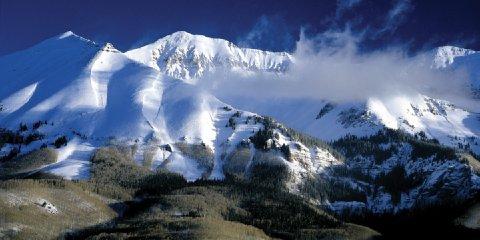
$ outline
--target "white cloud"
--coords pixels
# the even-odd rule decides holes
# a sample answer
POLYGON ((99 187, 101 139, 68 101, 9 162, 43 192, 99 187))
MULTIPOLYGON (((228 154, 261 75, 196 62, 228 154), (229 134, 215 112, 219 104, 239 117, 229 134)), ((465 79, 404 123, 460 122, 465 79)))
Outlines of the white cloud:
POLYGON ((394 48, 368 53, 359 53, 357 46, 360 39, 348 31, 340 32, 329 31, 312 38, 307 38, 302 34, 293 55, 295 61, 284 75, 279 75, 266 73, 258 74, 245 74, 223 69, 205 77, 198 82, 222 98, 228 98, 238 96, 254 99, 285 98, 300 98, 330 100, 340 102, 364 100, 371 97, 381 98, 389 98, 400 95, 411 95, 420 93, 449 100, 456 100, 460 102, 469 98, 460 97, 468 95, 468 79, 460 72, 451 72, 447 74, 430 68, 431 59, 425 58, 423 52, 416 56, 407 56, 402 49, 394 48))
MULTIPOLYGON (((268 73, 249 74, 238 72, 233 72, 229 69, 222 69, 205 76, 199 81, 206 88, 222 98, 232 98, 239 97, 252 99, 267 100, 273 98, 287 98, 327 100, 340 102, 357 101, 363 101, 373 97, 382 99, 408 95, 424 94, 429 96, 452 101, 470 109, 478 109, 478 103, 472 103, 470 96, 469 80, 466 74, 460 71, 443 72, 430 68, 432 59, 428 52, 420 52, 413 56, 408 55, 402 46, 365 53, 358 50, 361 42, 375 34, 379 37, 383 34, 395 31, 413 8, 410 1, 398 0, 386 15, 385 24, 378 30, 366 30, 360 33, 352 33, 346 23, 345 30, 329 30, 308 39, 302 32, 293 54, 294 62, 285 73, 280 75, 268 73)), ((359 4, 361 0, 338 1, 339 8, 350 8, 359 4)), ((253 30, 246 38, 253 41, 258 37, 253 30)), ((261 20, 259 29, 266 29, 267 22, 261 20)))
POLYGON ((267 49, 290 49, 294 46, 295 42, 289 30, 285 21, 280 15, 276 15, 270 16, 262 15, 256 22, 250 31, 243 36, 237 39, 237 44, 242 47, 256 48, 267 49))
POLYGON ((382 28, 378 31, 377 35, 380 35, 384 33, 391 33, 397 30, 398 27, 402 24, 403 24, 408 14, 409 13, 413 10, 413 6, 409 0, 398 0, 395 4, 388 12, 385 21, 385 23, 382 28))

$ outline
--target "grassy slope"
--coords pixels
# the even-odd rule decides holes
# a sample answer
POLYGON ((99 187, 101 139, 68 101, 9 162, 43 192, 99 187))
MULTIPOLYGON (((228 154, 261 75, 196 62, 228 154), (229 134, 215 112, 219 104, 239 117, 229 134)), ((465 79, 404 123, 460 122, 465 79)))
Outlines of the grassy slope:
POLYGON ((231 179, 222 182, 200 181, 193 183, 186 183, 184 179, 174 174, 162 172, 150 173, 144 176, 145 172, 140 166, 131 166, 133 159, 125 158, 120 149, 108 148, 98 151, 93 160, 92 172, 102 169, 102 175, 92 174, 93 178, 90 182, 97 186, 102 184, 99 193, 110 194, 101 189, 108 188, 129 189, 128 193, 132 194, 127 200, 135 198, 140 200, 128 202, 129 208, 123 217, 107 227, 103 225, 86 229, 74 236, 93 239, 108 236, 114 239, 128 237, 140 238, 203 239, 267 239, 271 237, 290 238, 304 237, 306 233, 312 236, 322 233, 324 228, 326 236, 334 236, 342 239, 366 239, 379 234, 372 230, 342 223, 323 211, 295 196, 285 192, 276 184, 258 184, 264 181, 275 181, 268 177, 264 179, 256 178, 253 183, 231 179), (122 176, 135 176, 119 179, 115 173, 128 171, 122 176), (309 229, 309 231, 302 233, 302 229, 309 229), (354 238, 353 234, 361 238, 354 238))
POLYGON ((57 237, 69 229, 77 229, 111 220, 117 215, 100 197, 85 191, 74 183, 64 180, 37 180, 23 179, 21 180, 9 180, 0 182, 0 238, 9 236, 15 239, 52 239, 57 237), (58 214, 51 214, 37 204, 39 199, 45 199, 53 204, 58 210, 58 214))
POLYGON ((12 177, 17 174, 25 173, 34 170, 43 166, 49 164, 56 162, 57 157, 57 153, 54 149, 48 148, 43 148, 36 150, 26 154, 18 156, 13 159, 7 161, 0 164, 0 178, 5 178, 12 177))
POLYGON ((245 185, 241 183, 197 183, 174 191, 170 194, 164 195, 149 196, 142 201, 131 204, 123 219, 117 222, 115 226, 91 228, 80 233, 74 237, 95 239, 107 236, 113 239, 131 238, 150 239, 268 239, 272 238, 291 239, 370 239, 379 235, 371 229, 351 224, 344 224, 322 211, 292 195, 280 192, 257 190, 253 189, 251 185, 245 185))
MULTIPOLYGON (((112 239, 134 238, 153 239, 266 239, 275 238, 292 239, 296 238, 357 239, 368 239, 379 234, 370 229, 354 225, 342 223, 320 209, 291 194, 287 193, 277 184, 259 184, 263 182, 275 181, 274 176, 254 178, 254 183, 231 179, 222 182, 200 181, 188 184, 180 175, 164 172, 150 172, 144 167, 136 165, 132 159, 128 148, 108 147, 97 151, 92 159, 92 180, 75 182, 58 179, 29 179, 9 180, 0 182, 0 205, 2 219, 0 226, 4 234, 14 235, 18 239, 50 239, 63 236, 70 229, 77 230, 67 234, 67 238, 78 239, 99 239, 107 236, 112 239), (115 212, 105 203, 107 199, 116 199, 124 202, 123 206, 128 206, 127 210, 117 219, 115 212), (59 214, 50 214, 33 202, 40 198, 47 199, 59 209, 59 214)), ((37 178, 51 178, 47 175, 38 175, 37 178)))

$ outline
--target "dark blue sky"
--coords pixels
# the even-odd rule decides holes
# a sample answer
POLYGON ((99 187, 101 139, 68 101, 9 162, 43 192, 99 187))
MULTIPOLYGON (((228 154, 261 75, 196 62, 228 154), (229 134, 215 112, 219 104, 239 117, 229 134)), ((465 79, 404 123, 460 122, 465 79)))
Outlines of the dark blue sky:
POLYGON ((480 1, 437 1, 431 0, 415 1, 395 0, 391 1, 351 0, 314 0, 310 1, 252 0, 239 0, 235 1, 223 0, 187 0, 159 1, 136 0, 132 1, 54 0, 0 0, 0 55, 4 55, 30 46, 44 39, 68 30, 98 42, 111 42, 122 51, 151 42, 163 36, 179 30, 227 39, 239 45, 272 50, 293 50, 301 28, 306 29, 307 34, 312 36, 328 29, 344 29, 348 24, 354 33, 364 32, 362 44, 363 49, 376 49, 396 45, 406 46, 413 51, 447 44, 480 49, 480 1))

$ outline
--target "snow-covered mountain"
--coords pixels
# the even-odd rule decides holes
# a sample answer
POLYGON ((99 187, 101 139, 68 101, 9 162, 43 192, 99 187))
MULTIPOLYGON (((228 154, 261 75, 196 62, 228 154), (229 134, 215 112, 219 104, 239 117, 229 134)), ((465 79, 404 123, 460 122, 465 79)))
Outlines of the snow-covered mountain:
POLYGON ((227 40, 210 38, 200 35, 193 35, 183 31, 179 31, 160 39, 154 43, 135 49, 129 51, 125 53, 130 58, 154 68, 163 72, 170 76, 188 81, 200 77, 205 73, 219 67, 239 70, 244 71, 255 71, 284 72, 291 62, 292 58, 289 54, 284 52, 278 53, 263 51, 254 49, 240 48, 227 40))
MULTIPOLYGON (((422 95, 393 97, 389 99, 370 98, 366 101, 336 103, 322 100, 282 98, 253 101, 236 97, 219 99, 196 82, 200 77, 219 68, 226 68, 249 73, 284 74, 295 60, 290 54, 240 48, 225 40, 178 32, 143 47, 123 53, 110 44, 100 45, 78 36, 70 31, 42 42, 30 48, 0 58, 0 127, 15 137, 0 145, 1 155, 24 153, 37 148, 50 145, 65 136, 69 143, 59 145, 57 162, 44 166, 37 170, 60 175, 70 179, 84 179, 89 177, 90 159, 96 148, 107 145, 135 146, 135 160, 140 164, 148 163, 151 169, 163 168, 180 173, 190 180, 205 178, 221 179, 227 174, 250 176, 252 167, 263 164, 286 166, 290 173, 286 184, 292 192, 302 194, 307 181, 321 177, 338 178, 332 172, 336 166, 345 164, 344 160, 326 144, 309 144, 312 140, 290 130, 282 124, 304 133, 329 141, 341 139, 347 135, 370 136, 385 128, 402 130, 409 133, 437 139, 443 144, 480 153, 480 115, 460 108, 449 102, 422 95), (283 124, 278 123, 261 115, 269 115, 283 124)), ((439 182, 468 183, 468 190, 457 195, 466 197, 479 186, 477 177, 457 156, 442 165, 425 156, 424 164, 409 161, 411 149, 407 143, 396 142, 398 152, 392 155, 385 165, 373 166, 371 158, 363 156, 363 163, 376 171, 372 177, 391 170, 393 165, 417 164, 407 171, 426 174, 425 184, 412 190, 404 200, 404 208, 413 207, 411 198, 419 198, 419 191, 428 192, 439 182), (453 170, 452 178, 440 177, 453 170)), ((479 57, 477 52, 451 47, 436 49, 432 57, 432 66, 446 71, 450 68, 465 68, 474 76, 478 76, 479 57)), ((396 209, 387 203, 376 204, 375 201, 392 201, 385 197, 368 196, 367 208, 378 213, 396 209)), ((351 184, 359 184, 358 180, 350 179, 351 184)))
MULTIPOLYGON (((117 143, 138 145, 139 149, 136 155, 139 162, 144 161, 145 151, 153 155, 153 167, 160 166, 181 173, 191 180, 205 176, 215 178, 223 178, 221 155, 231 144, 234 148, 237 143, 248 138, 252 133, 260 128, 261 124, 253 123, 245 123, 245 118, 257 115, 239 110, 237 128, 225 127, 237 110, 194 85, 175 79, 159 70, 132 60, 109 44, 102 46, 71 33, 67 32, 25 50, 4 57, 0 60, 1 84, 0 96, 2 107, 0 118, 3 127, 16 131, 22 123, 29 129, 21 132, 26 137, 38 133, 41 138, 25 146, 21 145, 21 152, 27 152, 44 144, 50 144, 59 137, 65 135, 71 139, 67 146, 60 149, 58 162, 47 166, 41 170, 61 175, 68 178, 88 178, 90 157, 95 148, 107 144, 117 143), (204 144, 215 155, 205 167, 179 151, 175 147, 179 142, 192 145, 204 144), (170 147, 167 154, 160 145, 170 147), (39 127, 32 127, 36 123, 41 123, 39 127)), ((238 53, 241 60, 250 59, 248 67, 266 67, 265 62, 257 63, 252 56, 244 57, 245 53, 257 54, 264 60, 276 54, 254 50, 234 49, 238 53)), ((8 144, 0 150, 6 154, 19 147, 14 144, 8 144)), ((171 38, 184 37, 189 35, 181 32, 172 35, 171 38)), ((221 45, 227 41, 211 40, 221 45)), ((269 65, 265 71, 275 68, 269 65)))
POLYGON ((432 67, 439 69, 447 70, 460 70, 464 72, 469 75, 470 83, 475 96, 480 98, 480 72, 478 69, 480 62, 480 52, 451 46, 447 46, 443 47, 439 47, 433 51, 434 57, 432 67))
POLYGON ((477 52, 473 50, 461 48, 453 46, 442 46, 444 47, 439 47, 435 49, 430 52, 431 56, 428 56, 432 58, 433 58, 432 65, 432 67, 437 68, 445 68, 451 65, 456 61, 461 58, 466 57, 473 54, 477 54, 477 52))
MULTIPOLYGON (((422 95, 410 96, 394 96, 390 99, 371 98, 364 102, 354 102, 338 104, 308 99, 269 99, 265 101, 251 101, 247 98, 243 99, 223 99, 229 103, 243 109, 273 117, 294 128, 324 140, 334 140, 347 134, 364 135, 372 135, 385 126, 394 129, 401 129, 411 133, 425 132, 429 137, 438 139, 441 143, 456 147, 461 146, 468 146, 475 152, 480 153, 480 125, 478 113, 468 111, 443 100, 437 99, 422 95)), ((227 41, 183 32, 177 32, 153 43, 126 53, 130 58, 158 69, 168 75, 192 83, 205 73, 219 67, 223 67, 247 71, 264 71, 282 73, 295 61, 294 57, 286 53, 273 53, 256 50, 239 48, 227 41)), ((476 51, 450 46, 436 48, 425 55, 428 66, 446 71, 450 69, 464 69, 471 75, 472 83, 472 90, 477 91, 480 87, 480 72, 475 67, 480 65, 479 55, 476 51)))
POLYGON ((261 114, 271 116, 293 128, 321 139, 329 141, 334 140, 349 134, 360 136, 366 136, 374 134, 383 128, 399 129, 413 134, 423 132, 429 137, 437 139, 443 144, 455 147, 467 147, 476 153, 480 153, 480 128, 479 113, 470 112, 447 101, 431 98, 420 94, 415 96, 393 96, 389 99, 370 98, 364 102, 358 102, 338 103, 305 99, 296 100, 284 99, 273 99, 266 101, 252 102, 245 99, 232 99, 232 103, 241 108, 261 114))

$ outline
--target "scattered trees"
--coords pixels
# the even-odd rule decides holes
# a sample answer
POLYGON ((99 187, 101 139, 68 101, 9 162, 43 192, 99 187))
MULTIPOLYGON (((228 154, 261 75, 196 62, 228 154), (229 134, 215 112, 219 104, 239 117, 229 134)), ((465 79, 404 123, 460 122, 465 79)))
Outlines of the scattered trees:
POLYGON ((374 158, 376 164, 380 164, 398 152, 398 146, 405 143, 409 144, 412 148, 410 156, 413 159, 434 157, 434 159, 438 161, 456 159, 457 155, 455 149, 440 145, 436 139, 427 139, 425 133, 423 132, 418 133, 414 136, 411 135, 398 130, 384 129, 374 135, 366 137, 359 137, 351 135, 346 136, 333 142, 332 145, 345 155, 347 158, 351 159, 357 156, 367 157, 370 156, 374 158))
POLYGON ((283 154, 286 159, 289 160, 291 159, 291 152, 289 146, 285 144, 283 144, 280 148, 280 150, 283 154))
POLYGON ((20 123, 19 130, 21 132, 27 131, 28 130, 28 126, 24 123, 20 123))
POLYGON ((236 122, 234 118, 232 117, 230 117, 226 126, 227 127, 231 127, 234 131, 236 127, 236 122))
POLYGON ((34 123, 33 123, 32 127, 34 131, 35 130, 39 128, 43 125, 46 125, 47 123, 47 121, 38 121, 34 123))
POLYGON ((267 150, 268 148, 269 147, 267 142, 268 140, 273 138, 273 131, 270 129, 265 128, 258 131, 252 136, 249 138, 256 148, 262 150, 267 150))
POLYGON ((333 110, 334 106, 332 103, 327 103, 320 111, 316 117, 316 119, 320 119, 321 118, 325 115, 332 110, 333 110))
POLYGON ((424 180, 418 177, 420 176, 408 176, 403 165, 398 165, 394 167, 388 172, 383 173, 375 179, 375 186, 383 186, 385 191, 391 195, 393 204, 397 204, 400 201, 401 193, 406 192, 419 184, 424 180))
POLYGON ((30 144, 32 142, 37 141, 43 139, 44 135, 37 132, 33 132, 35 133, 31 133, 25 138, 24 143, 26 145, 30 144))
POLYGON ((60 136, 62 137, 58 137, 54 142, 53 145, 57 148, 59 148, 63 146, 66 146, 68 142, 68 140, 66 136, 60 136))
POLYGON ((0 157, 0 162, 6 162, 13 159, 14 158, 20 153, 20 148, 18 147, 15 147, 11 148, 11 149, 7 155, 0 157))

